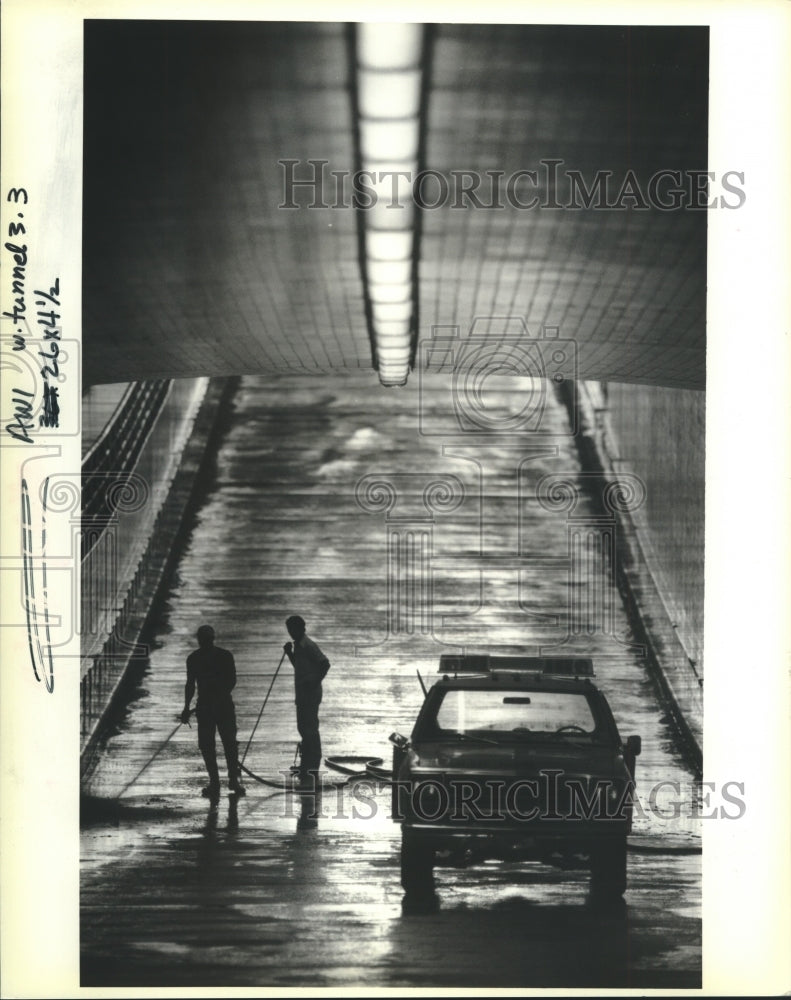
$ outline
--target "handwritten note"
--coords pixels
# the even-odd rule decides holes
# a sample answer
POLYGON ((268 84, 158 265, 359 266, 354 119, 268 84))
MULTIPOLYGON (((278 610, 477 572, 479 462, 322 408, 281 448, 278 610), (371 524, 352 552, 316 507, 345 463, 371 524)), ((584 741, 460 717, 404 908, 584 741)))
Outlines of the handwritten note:
POLYGON ((29 242, 13 242, 29 235, 23 209, 29 202, 29 192, 23 187, 13 187, 7 193, 6 200, 17 208, 16 221, 9 221, 4 249, 10 256, 9 271, 11 284, 10 309, 2 311, 2 316, 13 323, 12 351, 27 354, 27 362, 23 367, 30 377, 23 387, 16 378, 10 389, 11 398, 10 419, 5 426, 6 433, 14 440, 33 445, 37 428, 53 429, 60 427, 60 407, 58 383, 61 379, 62 352, 61 299, 60 277, 56 276, 39 288, 33 290, 33 308, 29 308, 28 279, 31 252, 29 242))
MULTIPOLYGON (((8 350, 7 369, 14 373, 3 382, 3 443, 15 446, 34 446, 33 480, 21 470, 19 495, 21 515, 22 592, 28 650, 34 678, 51 693, 54 689, 53 624, 59 619, 48 610, 47 499, 51 475, 40 476, 44 467, 61 456, 58 438, 75 436, 75 427, 61 427, 60 385, 67 380, 62 367, 69 357, 63 342, 61 279, 59 275, 37 275, 35 260, 35 201, 29 188, 17 186, 7 189, 5 200, 10 209, 2 249, 3 277, 9 282, 2 319, 11 323, 11 336, 4 336, 3 347, 8 350)), ((74 369, 73 385, 79 385, 79 371, 74 369)))

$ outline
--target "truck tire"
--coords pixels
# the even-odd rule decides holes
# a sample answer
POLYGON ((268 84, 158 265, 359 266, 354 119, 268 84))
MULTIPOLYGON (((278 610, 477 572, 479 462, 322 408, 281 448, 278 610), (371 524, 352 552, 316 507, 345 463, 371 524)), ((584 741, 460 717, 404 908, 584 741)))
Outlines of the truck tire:
POLYGON ((402 830, 401 859, 401 884, 406 894, 417 897, 433 897, 435 889, 434 876, 434 868, 435 852, 423 839, 407 830, 402 830))
POLYGON ((627 846, 625 836, 601 841, 592 845, 590 858, 591 892, 594 898, 605 900, 616 900, 622 897, 626 888, 627 858, 627 846))

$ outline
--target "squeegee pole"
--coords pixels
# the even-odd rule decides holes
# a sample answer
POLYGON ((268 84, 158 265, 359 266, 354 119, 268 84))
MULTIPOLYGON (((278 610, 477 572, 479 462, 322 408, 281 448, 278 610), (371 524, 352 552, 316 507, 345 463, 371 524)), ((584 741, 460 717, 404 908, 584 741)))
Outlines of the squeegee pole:
POLYGON ((132 780, 125 785, 121 792, 116 796, 116 800, 121 798, 125 793, 138 779, 141 775, 153 762, 167 745, 183 723, 179 721, 167 738, 162 743, 153 755, 147 762, 138 772, 132 780))
POLYGON ((243 755, 239 764, 243 764, 259 723, 262 716, 281 666, 286 655, 284 651, 279 662, 260 710, 255 724, 249 738, 243 755))

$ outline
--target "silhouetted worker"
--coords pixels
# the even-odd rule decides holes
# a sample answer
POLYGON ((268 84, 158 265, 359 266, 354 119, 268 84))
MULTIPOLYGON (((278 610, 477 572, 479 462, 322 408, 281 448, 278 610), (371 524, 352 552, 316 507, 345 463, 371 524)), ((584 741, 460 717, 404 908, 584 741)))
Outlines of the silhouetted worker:
POLYGON ((294 641, 285 643, 284 649, 294 668, 295 696, 297 726, 302 743, 299 783, 307 786, 317 774, 322 755, 318 713, 322 697, 322 681, 330 668, 330 662, 315 642, 306 635, 305 619, 298 615, 292 615, 286 621, 287 631, 294 641))
POLYGON ((217 799, 220 793, 220 783, 216 752, 216 734, 218 730, 224 748, 230 790, 238 795, 245 795, 245 790, 239 779, 239 772, 236 717, 231 692, 236 684, 236 670, 233 656, 229 651, 214 645, 215 631, 210 625, 202 625, 197 631, 198 648, 187 656, 187 681, 185 687, 185 706, 181 715, 182 724, 189 722, 190 702, 197 686, 198 697, 196 708, 198 727, 198 742, 209 777, 209 783, 201 792, 206 798, 217 799))

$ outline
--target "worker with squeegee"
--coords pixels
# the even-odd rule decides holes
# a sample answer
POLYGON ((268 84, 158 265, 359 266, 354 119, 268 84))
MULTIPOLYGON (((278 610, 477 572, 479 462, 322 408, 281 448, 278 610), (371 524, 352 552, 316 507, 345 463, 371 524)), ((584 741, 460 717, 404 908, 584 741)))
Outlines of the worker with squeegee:
POLYGON ((231 792, 240 796, 245 795, 245 789, 240 780, 235 709, 231 694, 236 682, 236 670, 233 656, 229 651, 214 645, 215 633, 211 625, 202 625, 197 631, 198 648, 187 656, 187 677, 184 706, 180 723, 187 724, 190 717, 190 704, 197 685, 198 698, 196 709, 198 725, 198 743, 209 777, 209 783, 201 793, 215 802, 220 796, 220 781, 216 753, 216 732, 220 735, 224 750, 228 773, 228 784, 231 792))
POLYGON ((322 682, 330 668, 330 662, 320 648, 306 633, 306 623, 300 615, 292 615, 286 621, 286 628, 293 641, 284 644, 284 653, 289 659, 294 669, 294 677, 297 726, 301 739, 301 758, 298 782, 300 787, 307 788, 317 781, 322 752, 318 716, 319 708, 322 698, 322 682))

